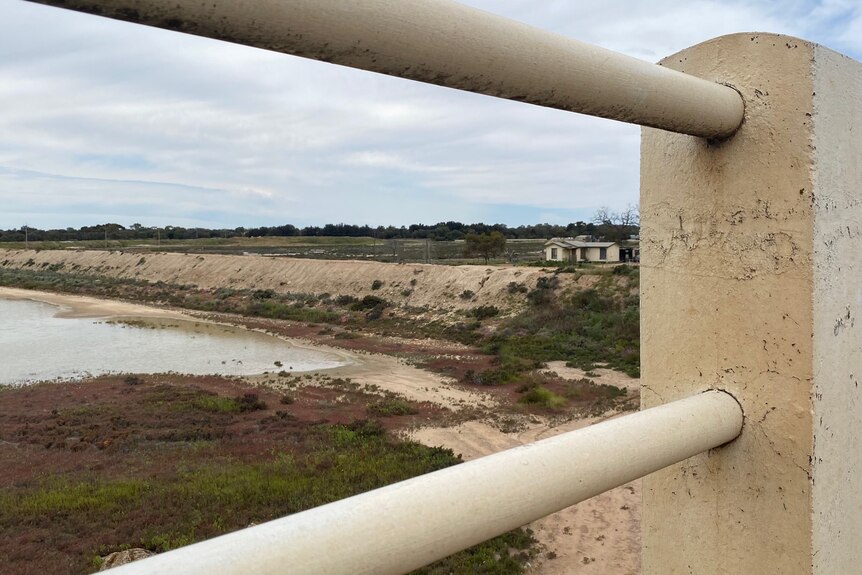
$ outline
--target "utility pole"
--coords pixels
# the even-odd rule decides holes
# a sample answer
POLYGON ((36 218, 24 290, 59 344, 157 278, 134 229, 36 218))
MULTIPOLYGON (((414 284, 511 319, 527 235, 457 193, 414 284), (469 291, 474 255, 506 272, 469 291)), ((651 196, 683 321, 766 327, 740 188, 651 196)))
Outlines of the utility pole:
POLYGON ((24 226, 25 240, 25 249, 29 249, 28 231, 28 227, 26 223, 24 226))

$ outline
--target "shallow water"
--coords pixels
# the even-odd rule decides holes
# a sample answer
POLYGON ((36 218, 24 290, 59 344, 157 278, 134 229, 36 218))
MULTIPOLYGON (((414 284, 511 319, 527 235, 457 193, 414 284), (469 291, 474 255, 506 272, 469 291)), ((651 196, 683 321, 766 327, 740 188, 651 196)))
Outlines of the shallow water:
POLYGON ((70 319, 55 317, 60 308, 40 302, 0 299, 0 384, 16 384, 55 379, 72 379, 109 373, 155 373, 174 372, 192 374, 249 375, 283 370, 296 372, 338 367, 348 362, 331 353, 297 347, 276 337, 231 327, 190 321, 155 319, 138 320, 70 319))

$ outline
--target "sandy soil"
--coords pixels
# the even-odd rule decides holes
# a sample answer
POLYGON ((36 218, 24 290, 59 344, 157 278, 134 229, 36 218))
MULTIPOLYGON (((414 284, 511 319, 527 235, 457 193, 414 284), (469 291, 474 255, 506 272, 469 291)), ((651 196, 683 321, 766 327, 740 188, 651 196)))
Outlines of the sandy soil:
POLYGON ((640 387, 639 379, 631 377, 623 373, 609 369, 601 368, 595 368, 589 373, 581 369, 566 366, 564 361, 552 361, 547 363, 546 372, 553 372, 564 379, 577 380, 585 378, 590 379, 599 384, 607 384, 626 389, 630 391, 639 391, 640 387))
MULTIPOLYGON (((394 392, 410 400, 422 403, 428 402, 449 409, 454 412, 467 408, 493 409, 498 403, 492 396, 461 389, 454 385, 451 379, 410 365, 397 358, 386 355, 346 351, 342 349, 285 338, 297 347, 305 347, 339 356, 350 364, 340 367, 309 372, 310 376, 321 375, 330 378, 348 378, 354 383, 364 386, 375 386, 382 391, 394 392)), ((271 383, 271 376, 261 375, 250 379, 277 386, 271 383)), ((313 379, 301 383, 312 386, 318 383, 313 379)))
MULTIPOLYGON (((544 549, 541 558, 532 565, 531 573, 545 575, 560 575, 573 573, 631 575, 640 574, 640 518, 641 484, 639 480, 600 495, 535 522, 530 525, 544 549)), ((598 419, 586 419, 571 422, 552 428, 545 422, 529 425, 525 431, 517 434, 506 434, 485 423, 473 421, 452 428, 425 428, 412 433, 413 439, 427 445, 441 445, 452 449, 467 461, 527 443, 577 429, 595 423, 598 419)))
POLYGON ((4 287, 0 287, 0 298, 15 300, 32 300, 52 304, 60 307, 60 311, 56 316, 67 318, 98 318, 121 317, 160 318, 195 320, 195 318, 175 311, 118 301, 40 291, 4 287))
MULTIPOLYGON (((509 294, 507 287, 512 282, 521 283, 533 289, 538 278, 548 274, 540 268, 465 265, 455 266, 424 264, 397 264, 361 261, 336 261, 257 256, 207 255, 168 253, 136 253, 99 251, 25 250, 7 250, 2 252, 0 266, 12 269, 40 270, 52 266, 61 266, 60 270, 73 273, 191 285, 204 289, 232 288, 239 289, 270 289, 281 292, 363 296, 373 294, 397 304, 438 309, 460 309, 483 305, 494 305, 502 309, 509 309, 524 304, 524 293, 509 294), (384 283, 378 290, 372 290, 371 285, 377 279, 384 283), (464 299, 460 296, 466 290, 474 292, 473 298, 464 299)), ((575 282, 589 283, 595 280, 587 275, 576 281, 573 274, 560 274, 559 278, 564 285, 575 282)))

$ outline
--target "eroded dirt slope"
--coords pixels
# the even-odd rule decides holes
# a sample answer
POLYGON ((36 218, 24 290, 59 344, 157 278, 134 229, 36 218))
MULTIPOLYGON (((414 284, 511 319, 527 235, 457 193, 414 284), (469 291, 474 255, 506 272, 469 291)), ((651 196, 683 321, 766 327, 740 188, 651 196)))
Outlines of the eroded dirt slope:
MULTIPOLYGON (((480 305, 493 305, 508 310, 522 304, 525 297, 522 292, 510 293, 509 284, 516 283, 532 289, 539 278, 549 274, 540 268, 464 265, 452 266, 425 264, 398 264, 358 261, 336 261, 257 256, 207 255, 165 253, 147 254, 114 251, 0 250, 0 267, 37 270, 52 269, 65 273, 74 273, 190 285, 202 288, 269 289, 282 292, 362 296, 375 294, 394 303, 422 307, 458 309, 480 305), (376 280, 383 283, 377 290, 371 290, 376 280), (462 297, 465 291, 473 292, 473 297, 462 297)), ((568 274, 560 274, 563 283, 575 280, 568 274)))

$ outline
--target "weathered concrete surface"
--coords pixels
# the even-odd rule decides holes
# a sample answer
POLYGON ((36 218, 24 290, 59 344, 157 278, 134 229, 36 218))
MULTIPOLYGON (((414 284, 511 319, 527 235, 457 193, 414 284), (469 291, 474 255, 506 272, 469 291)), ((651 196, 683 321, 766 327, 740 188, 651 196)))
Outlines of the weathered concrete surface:
POLYGON ((763 34, 739 34, 710 41, 665 59, 662 65, 735 86, 745 98, 746 116, 742 128, 730 139, 716 146, 695 138, 644 129, 642 141, 642 400, 645 408, 710 388, 727 389, 740 400, 747 418, 742 436, 730 445, 648 477, 644 482, 643 567, 647 574, 698 573, 850 573, 862 562, 862 546, 854 544, 862 517, 862 481, 856 473, 860 458, 853 445, 859 419, 855 373, 862 375, 862 343, 852 323, 862 302, 858 260, 861 246, 860 168, 860 65, 795 37, 763 34))
POLYGON ((813 407, 814 433, 812 487, 814 532, 813 543, 814 574, 857 573, 862 569, 862 474, 859 440, 862 430, 862 335, 854 325, 862 310, 862 186, 862 64, 817 45, 814 60, 814 200, 814 367, 813 407))

